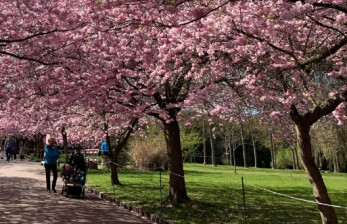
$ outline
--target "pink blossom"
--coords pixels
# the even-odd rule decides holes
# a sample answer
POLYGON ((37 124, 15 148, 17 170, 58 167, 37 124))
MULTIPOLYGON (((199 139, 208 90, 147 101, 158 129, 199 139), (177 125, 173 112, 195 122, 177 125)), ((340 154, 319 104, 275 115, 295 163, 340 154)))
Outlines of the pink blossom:
POLYGON ((193 124, 189 121, 186 121, 184 125, 185 126, 191 126, 193 124))
POLYGON ((333 112, 333 116, 338 120, 338 125, 342 125, 347 118, 347 116, 345 116, 345 107, 344 103, 340 103, 333 112))
POLYGON ((273 111, 270 116, 273 117, 277 117, 282 114, 278 111, 273 111))
POLYGON ((345 13, 341 13, 336 16, 336 21, 341 24, 345 23, 347 19, 347 17, 345 13))

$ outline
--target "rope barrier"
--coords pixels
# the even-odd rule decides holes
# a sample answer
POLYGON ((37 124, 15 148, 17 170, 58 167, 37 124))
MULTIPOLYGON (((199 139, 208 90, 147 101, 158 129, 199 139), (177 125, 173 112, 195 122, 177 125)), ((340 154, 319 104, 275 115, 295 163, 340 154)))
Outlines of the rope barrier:
MULTIPOLYGON (((310 203, 315 204, 337 208, 347 209, 347 207, 340 206, 336 205, 327 204, 314 201, 304 199, 295 197, 277 192, 264 188, 249 184, 250 185, 261 190, 278 195, 296 200, 310 203)), ((176 176, 183 178, 185 178, 184 176, 177 174, 165 169, 160 168, 161 170, 169 173, 176 176)), ((119 167, 126 168, 126 167, 120 164, 111 161, 107 162, 115 165, 119 167)), ((151 168, 153 169, 148 169, 154 171, 159 169, 157 168, 151 168)), ((213 182, 217 182, 218 184, 218 180, 213 182)), ((141 170, 139 169, 134 169, 137 170, 141 170)), ((234 182, 233 180, 234 184, 236 181, 234 182)))
POLYGON ((184 178, 184 176, 174 173, 168 170, 163 169, 163 171, 165 171, 176 176, 184 178))
POLYGON ((326 206, 337 208, 347 209, 347 207, 340 206, 336 205, 327 204, 314 201, 304 199, 295 197, 288 195, 273 191, 250 184, 248 184, 254 187, 262 190, 265 191, 278 195, 289 198, 296 200, 310 203, 315 204, 326 206))
MULTIPOLYGON (((178 176, 184 178, 184 176, 177 174, 165 169, 160 168, 161 170, 167 172, 176 176, 178 176)), ((107 162, 115 165, 119 167, 125 168, 126 167, 122 165, 111 161, 107 162)), ((156 171, 159 169, 157 168, 149 168, 149 170, 156 171)), ((139 170, 141 169, 136 169, 135 167, 135 170, 139 170)))

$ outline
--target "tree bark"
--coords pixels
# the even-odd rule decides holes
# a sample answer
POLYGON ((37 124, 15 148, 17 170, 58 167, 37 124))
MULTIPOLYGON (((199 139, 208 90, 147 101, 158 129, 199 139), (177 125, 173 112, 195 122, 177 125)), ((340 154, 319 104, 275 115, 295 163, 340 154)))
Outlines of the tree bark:
POLYGON ((333 154, 333 158, 334 164, 333 162, 334 166, 334 171, 335 173, 339 173, 340 171, 338 159, 338 154, 337 156, 338 152, 334 151, 333 154))
POLYGON ((110 165, 111 171, 111 181, 113 185, 121 185, 121 183, 119 180, 118 174, 118 170, 117 168, 119 167, 118 162, 118 157, 122 149, 127 143, 134 128, 137 124, 139 119, 135 116, 129 123, 128 127, 118 136, 114 150, 111 149, 110 138, 108 134, 106 136, 106 141, 108 145, 109 149, 109 152, 108 156, 111 163, 110 165))
MULTIPOLYGON (((313 191, 314 196, 317 202, 327 204, 331 204, 325 184, 321 175, 314 161, 311 150, 311 140, 309 132, 310 126, 302 124, 303 125, 297 125, 298 134, 298 138, 301 151, 301 156, 303 163, 305 169, 308 175, 309 180, 312 185, 313 191)), ((333 207, 321 205, 317 204, 319 210, 321 215, 322 223, 327 224, 338 224, 337 217, 333 208, 333 207)))
POLYGON ((210 137, 211 153, 212 164, 213 166, 217 166, 215 156, 214 140, 213 136, 212 125, 209 125, 209 129, 210 129, 209 133, 210 137))
POLYGON ((206 165, 207 163, 206 147, 206 143, 205 130, 205 120, 203 123, 203 158, 204 160, 203 165, 206 165))
POLYGON ((232 146, 233 156, 233 160, 234 162, 233 161, 234 167, 234 173, 236 173, 236 159, 235 152, 236 148, 236 144, 235 141, 232 145, 234 146, 232 146))
POLYGON ((233 164, 233 155, 232 148, 230 140, 228 143, 229 157, 229 162, 232 167, 233 164))
MULTIPOLYGON (((38 156, 42 159, 44 156, 44 150, 45 146, 44 139, 45 136, 40 133, 39 132, 36 136, 36 152, 38 156)), ((35 156, 35 152, 34 150, 34 154, 35 156)))
POLYGON ((296 161, 296 169, 299 170, 300 169, 300 165, 299 160, 298 151, 296 146, 295 144, 294 149, 296 161))
POLYGON ((65 156, 65 162, 67 163, 69 160, 69 155, 68 146, 67 135, 65 127, 62 127, 61 130, 61 132, 63 140, 63 145, 65 156))
POLYGON ((294 148, 295 147, 291 146, 292 152, 293 167, 293 169, 297 169, 296 165, 296 161, 295 156, 294 148))
POLYGON ((111 164, 110 163, 111 173, 111 181, 112 185, 121 185, 121 183, 119 180, 117 167, 118 167, 117 163, 118 161, 118 157, 119 153, 118 150, 112 150, 111 145, 110 137, 107 133, 106 135, 106 142, 108 146, 109 151, 108 152, 108 156, 110 160, 111 164))
MULTIPOLYGON (((324 116, 331 113, 342 102, 347 101, 347 91, 343 93, 346 95, 340 95, 345 98, 334 97, 334 99, 330 99, 325 103, 315 107, 314 110, 308 112, 303 115, 300 115, 295 105, 292 105, 290 113, 290 117, 294 122, 296 126, 297 135, 300 148, 300 153, 303 165, 308 175, 308 177, 313 189, 313 193, 315 198, 318 203, 331 204, 331 201, 328 195, 328 192, 320 172, 315 164, 314 159, 312 155, 312 149, 310 133, 309 133, 311 125, 324 116)), ((317 204, 317 206, 320 212, 321 218, 323 224, 338 224, 337 216, 333 207, 317 204)))
POLYGON ((292 151, 293 167, 293 169, 298 170, 299 170, 299 164, 297 152, 297 147, 295 142, 295 144, 291 143, 290 142, 290 147, 292 151))
POLYGON ((229 138, 228 140, 229 136, 228 137, 227 133, 224 133, 224 145, 225 153, 226 161, 226 165, 229 165, 229 160, 228 155, 229 151, 228 153, 229 147, 229 138))
POLYGON ((251 131, 251 136, 253 148, 254 154, 254 167, 257 168, 258 166, 257 161, 257 157, 256 146, 254 137, 252 132, 251 131))
POLYGON ((272 165, 272 169, 276 169, 275 153, 273 141, 272 131, 269 132, 270 138, 270 147, 271 155, 272 165))
POLYGON ((230 149, 231 151, 230 152, 231 156, 232 164, 236 169, 235 153, 236 142, 235 137, 236 139, 235 133, 233 128, 232 127, 231 134, 231 141, 230 145, 231 143, 230 149))
POLYGON ((245 169, 247 166, 248 168, 247 163, 247 157, 245 145, 244 138, 244 134, 243 125, 241 121, 240 125, 241 129, 241 139, 243 154, 243 160, 245 169))
POLYGON ((164 129, 165 140, 167 145, 168 159, 168 163, 170 174, 170 179, 169 198, 180 202, 184 202, 189 200, 187 194, 184 176, 183 163, 180 136, 180 131, 178 123, 175 119, 169 123, 163 121, 164 129))
POLYGON ((270 149, 271 157, 272 169, 274 169, 276 168, 275 165, 276 167, 275 162, 275 157, 274 153, 275 155, 273 142, 272 135, 272 131, 269 132, 270 140, 270 149))

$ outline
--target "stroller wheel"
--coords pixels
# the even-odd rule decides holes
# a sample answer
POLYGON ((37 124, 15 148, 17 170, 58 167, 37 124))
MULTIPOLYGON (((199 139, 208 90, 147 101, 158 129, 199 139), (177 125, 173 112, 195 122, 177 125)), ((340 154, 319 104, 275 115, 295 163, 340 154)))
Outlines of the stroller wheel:
POLYGON ((84 198, 85 196, 85 191, 84 187, 83 187, 81 195, 82 195, 81 198, 84 198))

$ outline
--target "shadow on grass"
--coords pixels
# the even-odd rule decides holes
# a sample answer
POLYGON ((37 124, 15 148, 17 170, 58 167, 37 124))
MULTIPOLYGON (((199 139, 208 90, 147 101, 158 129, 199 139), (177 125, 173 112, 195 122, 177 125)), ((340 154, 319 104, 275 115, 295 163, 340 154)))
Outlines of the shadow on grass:
MULTIPOLYGON (((320 215, 316 204, 305 202, 282 196, 273 194, 253 187, 246 189, 246 210, 249 223, 304 223, 308 224, 311 223, 321 223, 320 215)), ((311 201, 314 201, 314 197, 307 197, 307 192, 311 192, 312 188, 291 188, 287 187, 285 188, 277 188, 273 190, 282 194, 299 198, 311 201)), ((345 209, 334 208, 339 220, 339 223, 346 223, 347 219, 347 214, 345 209)), ((340 198, 343 199, 336 202, 342 205, 344 199, 340 198)), ((329 196, 337 197, 332 194, 329 196)))
MULTIPOLYGON (((206 187, 206 185, 195 183, 194 186, 190 186, 188 190, 190 197, 193 202, 191 205, 178 204, 172 205, 166 202, 159 213, 158 208, 150 210, 170 220, 175 220, 179 223, 188 223, 184 220, 188 220, 192 223, 244 223, 244 210, 242 196, 242 190, 237 186, 232 186, 226 191, 224 186, 216 186, 206 187), (205 192, 203 196, 199 191, 205 192)), ((252 187, 246 187, 246 210, 247 223, 262 223, 266 224, 279 223, 301 223, 310 224, 321 223, 319 212, 315 204, 308 203, 287 198, 277 195, 252 187)), ((284 194, 313 201, 313 198, 307 198, 307 192, 311 192, 311 188, 284 188, 275 190, 284 194)), ((346 223, 346 209, 335 209, 340 223, 346 223)), ((338 201, 339 205, 343 205, 344 198, 338 201)))
MULTIPOLYGON (((178 223, 244 223, 244 212, 241 182, 238 178, 236 179, 227 175, 223 175, 223 171, 219 172, 211 171, 195 171, 189 170, 185 172, 187 192, 192 202, 188 204, 174 204, 167 200, 169 189, 168 181, 169 177, 168 173, 163 173, 162 188, 162 205, 160 201, 159 176, 158 172, 148 171, 136 171, 120 170, 119 176, 123 185, 117 188, 114 196, 120 200, 141 207, 149 212, 178 223), (121 180, 124 173, 124 181, 121 180)), ((246 205, 247 223, 303 223, 308 224, 321 223, 319 212, 316 205, 287 198, 264 191, 247 184, 247 181, 245 185, 246 193, 246 205)), ((288 195, 313 201, 312 189, 308 184, 305 188, 301 182, 294 182, 298 185, 292 188, 287 180, 284 185, 280 180, 280 186, 272 186, 271 181, 284 177, 277 175, 271 171, 265 177, 274 176, 274 178, 267 180, 261 180, 261 183, 266 183, 274 191, 288 195)), ((340 191, 335 191, 329 195, 335 205, 347 206, 346 192, 340 191)), ((335 209, 340 223, 347 223, 346 209, 335 209)), ((257 183, 256 177, 252 182, 257 183)), ((286 178, 290 181, 292 177, 286 178)))

